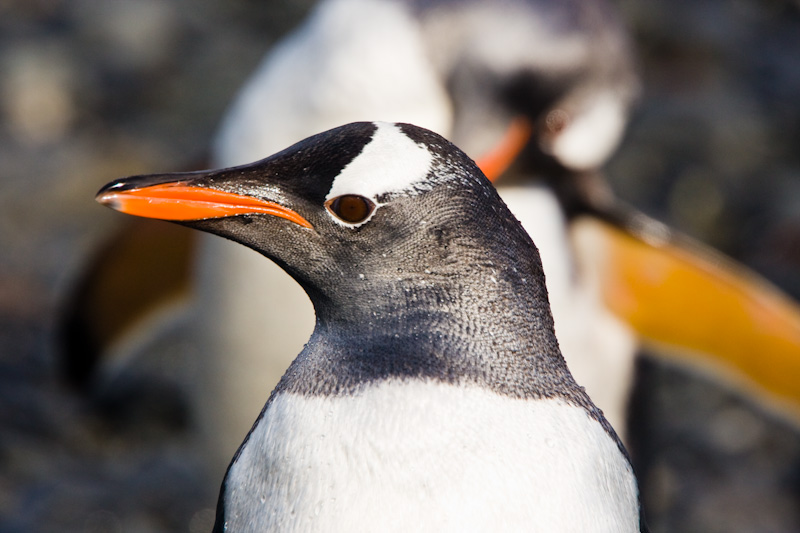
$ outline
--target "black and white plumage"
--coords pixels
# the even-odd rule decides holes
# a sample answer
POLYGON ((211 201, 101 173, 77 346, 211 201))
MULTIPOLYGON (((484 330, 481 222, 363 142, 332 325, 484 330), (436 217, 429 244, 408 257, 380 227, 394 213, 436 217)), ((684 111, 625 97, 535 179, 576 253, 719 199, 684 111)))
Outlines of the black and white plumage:
POLYGON ((231 464, 222 487, 215 531, 365 531, 418 530, 639 531, 640 519, 636 482, 620 440, 566 367, 555 338, 541 263, 533 242, 471 160, 440 136, 408 124, 355 123, 316 135, 258 163, 219 171, 128 178, 107 185, 97 199, 124 212, 169 219, 240 242, 274 260, 304 288, 315 306, 316 324, 312 337, 281 380, 231 464), (192 210, 216 203, 226 214, 196 221, 192 210), (159 208, 187 203, 186 213, 166 215, 159 208))

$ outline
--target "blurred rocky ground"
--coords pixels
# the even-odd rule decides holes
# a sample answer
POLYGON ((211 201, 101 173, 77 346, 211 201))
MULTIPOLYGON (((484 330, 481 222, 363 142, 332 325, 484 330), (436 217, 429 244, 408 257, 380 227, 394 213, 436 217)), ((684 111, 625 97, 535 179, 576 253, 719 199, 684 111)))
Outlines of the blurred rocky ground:
MULTIPOLYGON (((93 203, 94 192, 110 179, 130 174, 184 169, 201 160, 226 104, 272 42, 301 18, 311 1, 271 0, 0 0, 0 397, 0 532, 103 532, 210 531, 219 480, 208 479, 192 433, 191 416, 166 392, 150 397, 152 417, 130 415, 119 421, 97 414, 86 400, 58 380, 53 326, 61 302, 90 255, 122 218, 93 203)), ((608 168, 617 194, 644 211, 746 263, 800 299, 800 3, 787 0, 619 0, 640 51, 645 94, 623 146, 608 168)), ((634 442, 650 524, 654 532, 800 532, 800 432, 709 381, 648 358, 640 364, 634 442)))

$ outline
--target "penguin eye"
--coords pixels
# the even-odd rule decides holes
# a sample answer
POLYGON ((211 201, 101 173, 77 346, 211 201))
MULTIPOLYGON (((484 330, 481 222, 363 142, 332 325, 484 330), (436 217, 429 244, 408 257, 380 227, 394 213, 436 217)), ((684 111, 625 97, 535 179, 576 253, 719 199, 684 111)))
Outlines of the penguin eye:
POLYGON ((343 195, 327 201, 325 205, 328 210, 338 218, 347 223, 356 224, 365 221, 375 209, 375 204, 367 198, 357 195, 343 195))

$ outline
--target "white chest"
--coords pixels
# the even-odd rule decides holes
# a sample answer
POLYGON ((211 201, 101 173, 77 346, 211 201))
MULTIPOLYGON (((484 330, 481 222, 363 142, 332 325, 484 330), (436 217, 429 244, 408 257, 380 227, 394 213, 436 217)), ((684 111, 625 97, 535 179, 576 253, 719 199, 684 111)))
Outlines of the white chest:
POLYGON ((285 393, 275 398, 230 471, 225 492, 227 531, 574 531, 638 532, 637 488, 629 466, 611 438, 583 410, 555 400, 527 401, 510 399, 475 387, 452 386, 427 382, 385 382, 352 397, 307 397, 285 393))

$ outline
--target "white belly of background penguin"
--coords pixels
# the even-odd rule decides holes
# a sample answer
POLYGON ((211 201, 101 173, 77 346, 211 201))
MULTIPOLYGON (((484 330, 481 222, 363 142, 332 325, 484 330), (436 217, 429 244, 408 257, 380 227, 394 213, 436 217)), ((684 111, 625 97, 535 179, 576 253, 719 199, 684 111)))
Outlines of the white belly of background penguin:
POLYGON ((316 135, 257 163, 221 170, 124 178, 105 186, 97 200, 126 213, 175 221, 237 241, 276 261, 305 289, 314 306, 317 324, 309 341, 287 370, 232 462, 221 488, 215 531, 492 530, 632 532, 641 530, 637 485, 626 454, 617 435, 568 370, 556 341, 541 262, 534 244, 485 177, 465 154, 437 134, 408 124, 354 123, 316 135))

